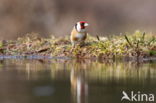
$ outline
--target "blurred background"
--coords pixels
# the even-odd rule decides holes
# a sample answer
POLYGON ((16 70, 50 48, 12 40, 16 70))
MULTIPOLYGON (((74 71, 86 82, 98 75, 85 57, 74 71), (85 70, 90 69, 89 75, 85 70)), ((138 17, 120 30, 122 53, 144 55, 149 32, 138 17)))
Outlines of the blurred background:
POLYGON ((100 35, 117 34, 127 32, 132 32, 139 29, 140 30, 149 32, 156 32, 156 11, 155 13, 156 8, 155 3, 156 5, 156 0, 0 0, 0 40, 7 39, 15 39, 24 35, 31 32, 35 32, 39 33, 42 37, 49 37, 50 35, 63 36, 69 35, 71 30, 77 21, 81 20, 86 21, 90 24, 89 30, 90 34, 95 35, 100 35))

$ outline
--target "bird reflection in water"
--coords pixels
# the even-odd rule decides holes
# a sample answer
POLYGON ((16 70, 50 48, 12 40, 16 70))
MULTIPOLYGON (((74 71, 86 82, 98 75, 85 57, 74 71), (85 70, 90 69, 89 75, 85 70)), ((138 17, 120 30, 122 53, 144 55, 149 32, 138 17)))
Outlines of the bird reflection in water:
POLYGON ((86 81, 85 82, 85 77, 83 72, 80 71, 82 70, 78 71, 74 69, 72 69, 70 75, 71 88, 72 102, 73 103, 88 103, 88 99, 87 101, 88 97, 88 85, 86 81))

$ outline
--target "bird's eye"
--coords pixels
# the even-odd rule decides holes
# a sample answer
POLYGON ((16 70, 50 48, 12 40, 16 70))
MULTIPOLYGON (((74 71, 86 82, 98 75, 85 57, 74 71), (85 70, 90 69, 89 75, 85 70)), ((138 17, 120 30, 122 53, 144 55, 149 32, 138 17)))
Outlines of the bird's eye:
POLYGON ((81 26, 84 26, 84 23, 81 23, 81 26))

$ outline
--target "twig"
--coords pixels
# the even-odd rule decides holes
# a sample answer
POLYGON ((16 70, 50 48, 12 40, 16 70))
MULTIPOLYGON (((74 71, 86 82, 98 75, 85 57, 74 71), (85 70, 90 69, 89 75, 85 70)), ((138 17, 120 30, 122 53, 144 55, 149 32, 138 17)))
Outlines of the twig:
POLYGON ((143 32, 142 38, 142 42, 144 42, 145 34, 147 33, 143 32))
POLYGON ((133 47, 133 46, 129 40, 127 36, 128 35, 124 35, 126 40, 131 47, 133 47))
POLYGON ((152 42, 156 40, 154 36, 148 43, 149 46, 152 42))
POLYGON ((49 50, 51 48, 47 47, 49 48, 45 48, 37 51, 37 53, 45 52, 49 50))
POLYGON ((140 41, 138 39, 136 48, 139 49, 139 45, 140 41))
POLYGON ((98 35, 96 35, 98 41, 100 41, 100 39, 98 35))

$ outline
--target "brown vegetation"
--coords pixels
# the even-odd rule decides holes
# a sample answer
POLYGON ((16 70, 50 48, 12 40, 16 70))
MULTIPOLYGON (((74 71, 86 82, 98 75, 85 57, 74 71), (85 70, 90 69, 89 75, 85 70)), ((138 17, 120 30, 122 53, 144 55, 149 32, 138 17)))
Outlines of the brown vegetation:
POLYGON ((16 39, 18 40, 1 41, 0 46, 0 48, 1 56, 8 55, 17 56, 21 56, 25 57, 34 55, 52 57, 64 57, 89 58, 110 59, 121 58, 125 57, 130 58, 144 58, 155 57, 156 55, 156 39, 155 35, 148 33, 148 34, 138 31, 134 32, 136 33, 117 36, 107 37, 98 37, 98 40, 96 37, 88 36, 88 38, 85 44, 86 45, 82 47, 78 46, 71 51, 72 47, 70 41, 68 37, 64 38, 59 38, 53 37, 46 39, 48 38, 42 38, 38 36, 34 33, 27 34, 27 35, 21 38, 16 39))

